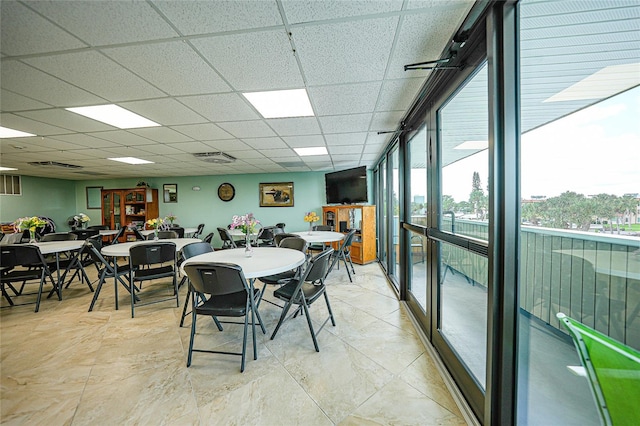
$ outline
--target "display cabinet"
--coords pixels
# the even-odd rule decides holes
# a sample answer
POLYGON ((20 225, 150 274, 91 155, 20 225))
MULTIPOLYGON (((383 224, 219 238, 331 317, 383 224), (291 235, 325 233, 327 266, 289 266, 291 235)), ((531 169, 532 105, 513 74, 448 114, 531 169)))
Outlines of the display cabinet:
MULTIPOLYGON (((365 264, 376 260, 376 230, 375 205, 330 205, 323 207, 323 224, 330 226, 337 232, 347 233, 352 229, 357 229, 351 248, 351 257, 353 262, 359 264, 365 264)), ((335 250, 339 247, 339 243, 334 243, 335 250)))
MULTIPOLYGON (((158 200, 158 190, 145 187, 138 187, 130 189, 104 189, 101 191, 102 201, 102 224, 107 225, 112 229, 119 229, 124 226, 144 229, 145 222, 150 219, 157 218, 159 213, 158 200)), ((135 239, 134 233, 126 231, 122 238, 123 242, 128 240, 135 239)))

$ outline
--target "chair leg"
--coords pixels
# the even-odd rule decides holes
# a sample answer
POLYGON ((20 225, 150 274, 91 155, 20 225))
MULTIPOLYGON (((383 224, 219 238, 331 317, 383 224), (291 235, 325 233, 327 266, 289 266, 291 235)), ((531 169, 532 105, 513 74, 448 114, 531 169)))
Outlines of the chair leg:
POLYGON ((316 352, 319 352, 319 348, 315 332, 312 323, 308 309, 306 301, 303 296, 302 301, 303 301, 302 305, 304 312, 308 325, 312 338, 316 352))
MULTIPOLYGON (((183 308, 180 324, 179 326, 182 327, 184 323, 184 320, 187 314, 187 307, 189 303, 191 298, 190 298, 192 291, 190 283, 189 285, 185 301, 185 304, 183 308)), ((193 305, 192 308, 193 310, 193 305)))
POLYGON ((93 309, 96 301, 99 296, 101 289, 104 283, 105 279, 106 270, 101 274, 100 279, 98 285, 94 293, 88 312, 92 312, 93 309))
MULTIPOLYGON (((244 370, 245 366, 246 345, 249 317, 249 313, 252 312, 253 314, 253 306, 251 300, 247 299, 245 311, 245 317, 243 337, 243 341, 241 357, 241 374, 244 370)), ((255 330, 255 321, 252 315, 252 325, 254 332, 255 330)), ((253 336, 255 337, 255 332, 253 336)))
MULTIPOLYGON (((194 339, 196 328, 196 321, 197 315, 195 309, 193 309, 192 312, 192 320, 190 338, 189 348, 188 352, 187 367, 191 366, 194 339)), ((196 303, 195 297, 195 293, 193 293, 193 302, 191 303, 196 303)))
POLYGON ((292 305, 291 301, 288 301, 282 311, 279 321, 274 330, 270 338, 270 341, 274 339, 278 331, 285 319, 288 312, 292 305))
MULTIPOLYGON (((4 282, 0 287, 1 291, 1 292, 3 296, 12 307, 14 304, 12 300, 6 291, 4 282)), ((6 283, 12 288, 13 288, 10 283, 6 283)), ((14 291, 15 294, 15 288, 13 291, 14 291)))
POLYGON ((324 297, 326 302, 327 307, 330 317, 332 324, 335 327, 336 324, 334 318, 332 311, 327 293, 326 294, 326 290, 324 293, 324 297))

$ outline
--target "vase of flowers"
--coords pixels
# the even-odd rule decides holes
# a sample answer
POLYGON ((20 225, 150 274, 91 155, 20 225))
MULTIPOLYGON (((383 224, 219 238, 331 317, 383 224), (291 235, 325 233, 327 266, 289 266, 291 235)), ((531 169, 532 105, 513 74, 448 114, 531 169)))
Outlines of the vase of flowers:
POLYGON ((165 217, 165 221, 167 221, 170 223, 170 227, 173 227, 175 221, 178 219, 176 215, 172 213, 170 213, 165 217))
POLYGON ((162 218, 155 218, 153 219, 149 219, 146 223, 146 225, 150 228, 154 230, 154 240, 158 240, 158 230, 160 226, 165 222, 162 218))
POLYGON ((313 224, 321 219, 320 218, 314 211, 310 211, 312 212, 307 212, 304 217, 304 221, 309 223, 309 227, 308 234, 311 235, 313 228, 313 224))
POLYGON ((245 250, 245 256, 250 258, 253 254, 253 248, 251 244, 251 234, 255 233, 256 226, 261 222, 255 218, 252 213, 248 213, 241 216, 235 215, 233 216, 231 226, 230 224, 230 229, 234 229, 236 228, 241 229, 244 234, 246 239, 245 250))
POLYGON ((25 217, 17 219, 14 223, 14 227, 17 231, 22 232, 28 229, 30 237, 29 243, 36 243, 36 231, 38 227, 42 227, 46 225, 45 221, 36 216, 31 217, 25 217))

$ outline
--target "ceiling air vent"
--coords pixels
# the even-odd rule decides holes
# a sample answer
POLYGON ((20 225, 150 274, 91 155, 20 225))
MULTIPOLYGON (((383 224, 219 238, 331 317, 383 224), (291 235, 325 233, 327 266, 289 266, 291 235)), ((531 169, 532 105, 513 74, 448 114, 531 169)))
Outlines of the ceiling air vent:
POLYGON ((52 167, 56 167, 68 169, 82 169, 83 167, 81 166, 63 163, 58 162, 54 161, 40 161, 38 162, 29 162, 28 164, 36 166, 52 167))
POLYGON ((225 153, 221 152, 206 152, 204 153, 195 153, 194 156, 199 159, 206 162, 220 164, 226 164, 235 162, 236 158, 225 153))

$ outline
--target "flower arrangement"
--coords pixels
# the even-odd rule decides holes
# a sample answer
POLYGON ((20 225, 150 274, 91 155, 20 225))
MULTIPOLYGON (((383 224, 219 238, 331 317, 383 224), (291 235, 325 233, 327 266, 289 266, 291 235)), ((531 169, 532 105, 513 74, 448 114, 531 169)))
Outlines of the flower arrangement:
POLYGON ((236 228, 241 229, 243 233, 248 234, 255 233, 256 229, 256 225, 260 224, 260 221, 256 219, 252 213, 248 213, 242 216, 234 215, 232 218, 232 222, 229 229, 234 229, 236 228))
POLYGON ((28 230, 31 232, 35 232, 36 228, 45 226, 46 222, 35 215, 34 217, 25 217, 17 219, 14 223, 14 228, 18 231, 23 231, 28 230))
POLYGON ((152 218, 154 219, 149 219, 146 223, 147 226, 152 229, 158 229, 164 222, 165 221, 161 218, 152 218))
POLYGON ((165 221, 169 221, 172 226, 174 222, 175 221, 179 218, 175 215, 176 214, 170 213, 165 217, 165 221))
POLYGON ((85 223, 90 221, 90 217, 83 213, 79 213, 73 216, 74 220, 78 223, 85 223))
POLYGON ((307 222, 311 223, 309 224, 316 222, 320 220, 320 217, 313 211, 309 212, 307 212, 304 217, 304 221, 307 222))

